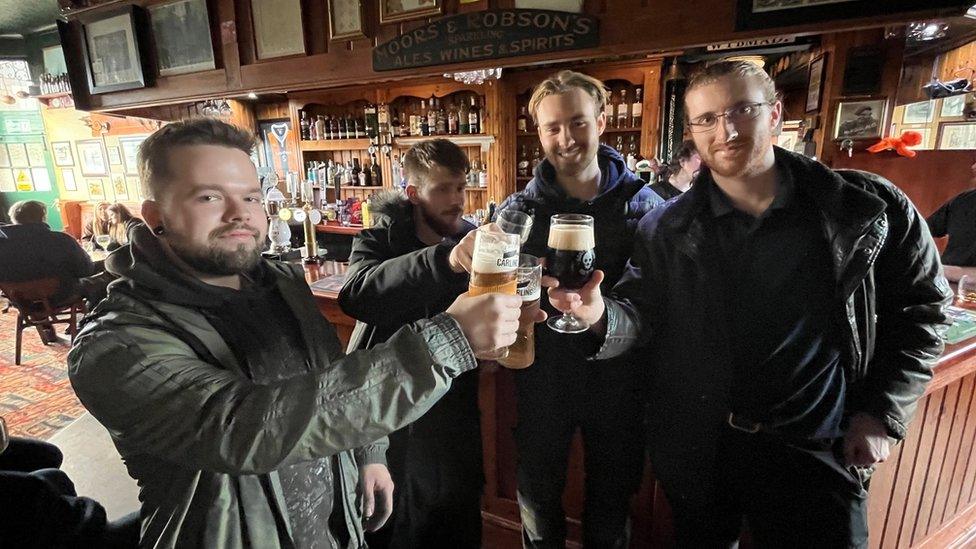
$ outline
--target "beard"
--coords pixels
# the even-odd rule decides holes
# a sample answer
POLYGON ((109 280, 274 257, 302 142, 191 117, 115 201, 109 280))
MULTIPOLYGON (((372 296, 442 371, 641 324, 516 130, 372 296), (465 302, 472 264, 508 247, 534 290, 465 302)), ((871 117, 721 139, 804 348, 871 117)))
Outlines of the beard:
POLYGON ((191 268, 198 272, 211 275, 224 276, 243 274, 252 271, 257 265, 261 258, 261 249, 258 243, 259 234, 254 228, 243 226, 235 226, 212 231, 208 237, 209 246, 201 246, 193 243, 179 235, 167 231, 167 241, 174 254, 191 268), (238 230, 251 230, 255 232, 254 244, 242 243, 232 250, 225 249, 218 246, 217 240, 221 235, 238 230))
POLYGON ((429 211, 425 204, 421 203, 416 205, 420 210, 421 216, 431 229, 438 235, 442 237, 451 237, 457 234, 460 230, 460 222, 463 209, 454 209, 448 210, 439 214, 429 211))
POLYGON ((761 135, 753 135, 749 136, 742 136, 732 141, 718 146, 716 151, 709 147, 703 153, 699 151, 703 164, 707 165, 711 172, 722 177, 737 178, 749 175, 762 160, 768 151, 769 136, 761 135), (726 145, 734 146, 734 155, 730 158, 723 153, 719 152, 726 145))

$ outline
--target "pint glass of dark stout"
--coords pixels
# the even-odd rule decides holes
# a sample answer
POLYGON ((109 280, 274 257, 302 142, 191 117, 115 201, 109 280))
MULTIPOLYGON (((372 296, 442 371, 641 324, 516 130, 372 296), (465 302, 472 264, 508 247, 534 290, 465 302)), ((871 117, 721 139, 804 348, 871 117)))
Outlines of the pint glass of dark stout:
MULTIPOLYGON (((595 242, 592 216, 578 214, 558 214, 552 216, 548 242, 548 249, 546 267, 550 275, 558 279, 561 288, 577 290, 583 287, 590 279, 594 271, 595 255, 595 242)), ((553 317, 547 323, 551 329, 561 333, 578 333, 588 330, 589 324, 566 311, 562 316, 553 317)))
POLYGON ((534 330, 535 318, 540 306, 542 267, 539 258, 528 254, 521 254, 519 266, 517 273, 517 295, 521 296, 522 302, 518 329, 515 343, 508 347, 508 356, 498 360, 499 364, 512 369, 519 369, 526 368, 534 363, 534 330))
MULTIPOLYGON (((476 231, 468 295, 475 296, 491 293, 516 294, 516 284, 520 244, 519 235, 504 233, 492 223, 481 227, 476 231)), ((488 360, 496 360, 507 356, 507 347, 480 354, 476 358, 488 360)))

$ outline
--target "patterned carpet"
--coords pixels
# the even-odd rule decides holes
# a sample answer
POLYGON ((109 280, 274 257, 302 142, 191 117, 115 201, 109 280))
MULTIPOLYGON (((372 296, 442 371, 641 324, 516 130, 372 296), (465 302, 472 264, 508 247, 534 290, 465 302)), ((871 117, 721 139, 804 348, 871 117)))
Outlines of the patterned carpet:
MULTIPOLYGON (((25 330, 23 334, 22 363, 19 367, 14 364, 16 312, 12 307, 8 313, 0 313, 0 413, 5 419, 11 434, 41 439, 47 439, 83 414, 84 410, 71 389, 66 370, 66 359, 69 348, 67 344, 56 343, 49 346, 42 344, 36 329, 25 330)), ((0 299, 0 310, 6 306, 6 300, 0 299)), ((64 325, 58 325, 59 332, 64 330, 64 325)))

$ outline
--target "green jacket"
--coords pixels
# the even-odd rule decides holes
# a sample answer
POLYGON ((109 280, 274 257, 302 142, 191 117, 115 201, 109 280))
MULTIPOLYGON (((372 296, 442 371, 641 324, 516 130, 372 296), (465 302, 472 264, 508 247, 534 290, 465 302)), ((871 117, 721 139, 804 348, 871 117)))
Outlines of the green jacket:
POLYGON ((405 326, 384 345, 344 356, 334 330, 318 312, 301 268, 277 262, 267 262, 282 296, 298 317, 315 371, 269 384, 257 384, 248 379, 225 342, 194 304, 191 281, 173 280, 150 259, 158 245, 148 231, 142 229, 131 244, 111 254, 106 269, 122 278, 111 285, 109 295, 85 320, 69 356, 69 378, 81 402, 107 428, 140 490, 143 547, 270 548, 293 547, 288 513, 276 470, 289 463, 337 455, 340 469, 334 489, 340 493, 351 547, 365 547, 357 498, 358 466, 351 449, 366 447, 358 456, 361 463, 382 460, 383 447, 371 443, 421 417, 449 388, 453 378, 477 366, 473 354, 456 322, 446 315, 405 326))

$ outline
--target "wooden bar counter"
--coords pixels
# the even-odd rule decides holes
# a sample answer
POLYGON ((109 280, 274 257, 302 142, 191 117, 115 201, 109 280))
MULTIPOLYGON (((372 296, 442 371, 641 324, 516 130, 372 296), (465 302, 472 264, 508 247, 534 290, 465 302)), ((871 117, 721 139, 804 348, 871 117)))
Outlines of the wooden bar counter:
MULTIPOLYGON (((937 366, 934 377, 921 401, 907 438, 894 448, 889 459, 878 468, 871 481, 869 501, 870 548, 935 548, 976 546, 976 337, 947 347, 937 366)), ((483 509, 486 547, 519 547, 515 476, 516 455, 512 432, 516 422, 514 387, 509 370, 482 371, 480 398, 484 444, 486 484, 483 509)), ((670 512, 663 494, 648 468, 641 491, 633 500, 633 548, 673 546, 670 512)), ((564 503, 569 519, 570 547, 579 547, 583 486, 581 447, 578 438, 573 444, 564 503)), ((344 345, 356 322, 339 310, 336 292, 313 290, 319 309, 336 328, 344 345)), ((305 265, 307 280, 311 283, 343 269, 342 264, 305 265)))

